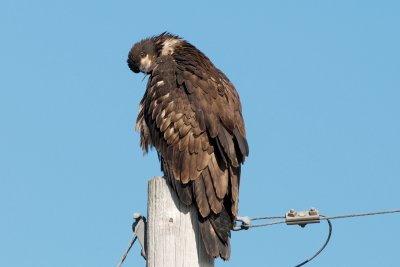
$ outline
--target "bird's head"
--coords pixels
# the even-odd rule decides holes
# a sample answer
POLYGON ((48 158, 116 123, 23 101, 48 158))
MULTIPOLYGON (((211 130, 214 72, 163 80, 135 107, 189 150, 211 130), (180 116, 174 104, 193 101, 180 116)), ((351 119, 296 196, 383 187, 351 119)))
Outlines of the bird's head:
POLYGON ((135 73, 142 72, 146 74, 150 73, 154 67, 154 63, 158 53, 157 52, 156 45, 153 39, 152 38, 146 39, 139 42, 134 45, 131 49, 129 53, 127 62, 130 69, 135 73))
POLYGON ((145 39, 133 45, 129 53, 127 62, 130 69, 135 73, 143 72, 143 73, 147 74, 151 73, 155 66, 155 62, 158 56, 173 55, 175 46, 181 43, 182 41, 180 37, 171 34, 167 32, 160 34, 160 35, 145 39))

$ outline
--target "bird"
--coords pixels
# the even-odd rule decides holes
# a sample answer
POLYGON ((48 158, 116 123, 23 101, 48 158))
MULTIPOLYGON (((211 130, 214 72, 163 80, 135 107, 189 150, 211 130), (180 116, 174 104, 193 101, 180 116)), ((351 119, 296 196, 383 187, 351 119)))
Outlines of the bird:
POLYGON ((145 154, 151 147, 156 149, 165 178, 182 203, 188 206, 195 205, 198 215, 198 220, 201 238, 207 253, 210 257, 228 260, 231 253, 230 242, 231 232, 238 214, 239 191, 241 167, 249 153, 249 149, 239 96, 234 86, 224 73, 217 68, 206 55, 190 43, 177 35, 166 32, 136 42, 129 51, 127 62, 129 69, 135 73, 143 72, 148 79, 145 93, 139 105, 139 110, 135 128, 140 134, 140 146, 145 154))

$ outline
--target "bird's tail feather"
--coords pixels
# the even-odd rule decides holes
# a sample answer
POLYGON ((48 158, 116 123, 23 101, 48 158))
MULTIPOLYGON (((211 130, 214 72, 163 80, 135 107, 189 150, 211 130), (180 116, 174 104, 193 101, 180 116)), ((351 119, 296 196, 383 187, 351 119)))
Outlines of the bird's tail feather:
POLYGON ((221 212, 217 215, 211 214, 205 218, 200 218, 199 222, 200 230, 202 238, 207 254, 215 258, 220 257, 225 260, 228 260, 230 256, 230 232, 232 228, 233 224, 232 220, 224 206, 221 212))

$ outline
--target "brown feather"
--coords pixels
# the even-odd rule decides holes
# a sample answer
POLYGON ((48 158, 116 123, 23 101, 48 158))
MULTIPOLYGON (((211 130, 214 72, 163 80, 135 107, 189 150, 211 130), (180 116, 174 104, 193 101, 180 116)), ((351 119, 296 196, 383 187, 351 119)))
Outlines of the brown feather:
POLYGON ((185 136, 180 138, 178 145, 179 152, 180 151, 182 151, 187 150, 189 142, 189 136, 187 135, 185 136))
POLYGON ((173 116, 171 112, 171 121, 174 122, 174 123, 178 121, 182 118, 183 114, 179 112, 180 113, 175 113, 174 111, 173 115, 174 114, 173 116))
POLYGON ((174 151, 174 161, 173 159, 174 164, 172 166, 175 179, 179 181, 179 183, 182 179, 181 176, 181 172, 182 164, 184 156, 187 152, 183 151, 184 152, 177 152, 175 149, 174 151))
MULTIPOLYGON (((202 138, 201 142, 201 146, 203 151, 208 151, 208 149, 210 145, 210 143, 209 138, 202 138)), ((203 136, 208 136, 206 135, 205 135, 203 136)))
POLYGON ((240 167, 238 168, 232 167, 230 168, 231 186, 231 194, 232 208, 231 208, 234 218, 236 218, 238 210, 238 206, 239 198, 238 199, 239 194, 240 176, 240 167))
POLYGON ((199 224, 200 232, 208 255, 214 258, 220 256, 220 252, 219 239, 209 220, 210 219, 200 219, 199 224))
POLYGON ((219 132, 218 139, 220 142, 231 163, 234 167, 238 167, 239 165, 235 151, 235 148, 231 134, 221 125, 220 126, 220 130, 219 132))
POLYGON ((220 213, 222 208, 222 198, 218 199, 217 198, 209 171, 207 169, 202 172, 202 177, 205 187, 205 191, 207 196, 208 202, 212 211, 216 214, 220 213))
POLYGON ((177 142, 179 141, 179 133, 174 131, 174 132, 170 139, 168 141, 167 139, 167 143, 170 145, 174 145, 178 143, 177 142))
POLYGON ((198 137, 194 137, 194 142, 193 149, 194 153, 198 154, 199 153, 203 150, 202 149, 201 142, 202 136, 196 136, 198 137))
POLYGON ((223 171, 219 168, 218 164, 215 158, 215 154, 211 154, 211 159, 209 164, 208 167, 218 198, 223 199, 227 192, 228 188, 228 172, 227 170, 223 171))
POLYGON ((205 187, 204 184, 203 179, 196 179, 193 183, 193 191, 197 206, 202 217, 204 218, 208 216, 210 212, 210 210, 206 195, 205 187))
POLYGON ((215 138, 218 134, 219 128, 218 122, 219 124, 219 120, 216 115, 218 111, 211 106, 209 114, 208 113, 206 117, 205 115, 205 125, 207 130, 210 135, 211 138, 215 138))
POLYGON ((201 151, 203 152, 199 153, 197 158, 196 165, 198 171, 201 171, 205 169, 209 163, 209 162, 211 158, 210 154, 207 153, 207 151, 201 151))
POLYGON ((175 103, 176 102, 172 101, 168 103, 165 108, 165 114, 167 115, 172 114, 170 116, 172 117, 170 118, 175 118, 175 111, 174 113, 175 109, 175 103))
POLYGON ((155 103, 154 108, 152 112, 152 119, 156 119, 157 115, 159 115, 162 109, 162 105, 160 104, 156 104, 155 103))
POLYGON ((189 165, 189 174, 190 180, 194 180, 197 179, 200 173, 201 172, 197 171, 196 165, 198 154, 191 154, 188 162, 185 163, 188 165, 189 165))
POLYGON ((189 135, 189 143, 188 148, 190 153, 193 154, 195 150, 194 148, 195 144, 194 145, 195 141, 195 138, 192 132, 190 132, 189 135))
POLYGON ((160 126, 160 131, 163 132, 164 132, 171 123, 171 118, 169 117, 165 117, 162 122, 160 126))
POLYGON ((191 184, 187 184, 183 185, 180 181, 176 180, 172 181, 175 185, 175 189, 180 200, 186 205, 191 205, 193 200, 192 201, 193 195, 192 190, 192 186, 191 184))
POLYGON ((190 163, 190 154, 185 151, 180 153, 183 153, 182 161, 181 166, 181 172, 180 176, 181 178, 181 182, 184 184, 188 183, 190 180, 190 166, 189 161, 190 163))
POLYGON ((182 123, 180 123, 178 124, 182 126, 178 126, 180 127, 176 129, 179 129, 179 134, 181 138, 187 135, 192 128, 190 128, 192 127, 183 123, 183 120, 178 121, 182 123))
POLYGON ((165 131, 163 135, 165 140, 170 143, 172 140, 173 134, 174 136, 175 131, 173 127, 168 128, 166 131, 165 131))

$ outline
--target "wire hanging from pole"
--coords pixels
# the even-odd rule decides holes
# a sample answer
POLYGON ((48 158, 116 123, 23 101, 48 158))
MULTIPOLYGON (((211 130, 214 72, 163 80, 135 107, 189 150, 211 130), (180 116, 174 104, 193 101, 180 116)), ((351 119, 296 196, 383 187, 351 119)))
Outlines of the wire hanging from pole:
MULTIPOLYGON (((311 257, 303 262, 295 266, 295 267, 299 267, 304 265, 306 264, 315 258, 325 249, 329 242, 331 237, 332 231, 332 224, 330 220, 328 219, 326 219, 326 220, 328 224, 329 229, 328 236, 325 242, 321 248, 311 257)), ((323 216, 322 214, 321 216, 323 216)))
POLYGON ((130 250, 135 242, 137 238, 136 234, 133 234, 133 236, 129 244, 127 249, 121 258, 121 259, 118 265, 117 266, 117 267, 121 267, 127 256, 130 250))

